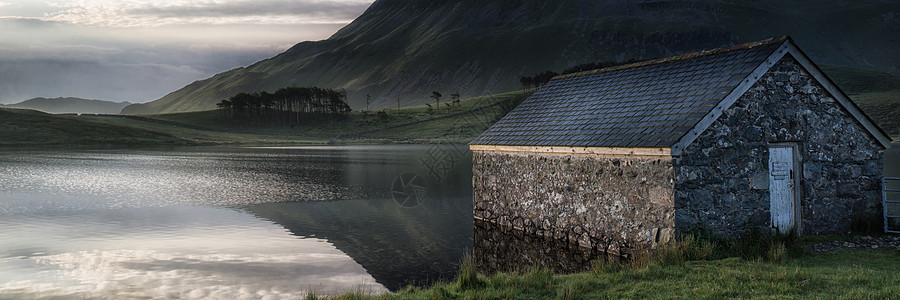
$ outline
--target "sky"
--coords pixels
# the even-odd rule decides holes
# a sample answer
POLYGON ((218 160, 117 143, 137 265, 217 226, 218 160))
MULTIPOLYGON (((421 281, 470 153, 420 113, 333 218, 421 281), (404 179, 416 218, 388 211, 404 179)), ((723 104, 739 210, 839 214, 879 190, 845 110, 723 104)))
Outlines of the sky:
POLYGON ((35 97, 73 97, 135 103, 155 100, 190 83, 233 68, 245 66, 277 54, 300 42, 325 39, 360 15, 375 0, 132 0, 126 1, 104 0, 0 0, 0 104, 16 103, 35 97))

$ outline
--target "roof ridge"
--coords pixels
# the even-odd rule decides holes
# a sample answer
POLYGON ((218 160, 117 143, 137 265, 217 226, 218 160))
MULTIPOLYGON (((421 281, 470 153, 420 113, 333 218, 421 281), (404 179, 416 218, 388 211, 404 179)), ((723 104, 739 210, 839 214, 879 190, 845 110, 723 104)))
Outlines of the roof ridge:
POLYGON ((687 53, 664 58, 655 59, 626 64, 603 68, 555 76, 552 80, 571 78, 604 73, 621 70, 652 65, 685 60, 734 51, 782 43, 791 39, 790 36, 784 36, 774 37, 762 40, 735 45, 687 53))

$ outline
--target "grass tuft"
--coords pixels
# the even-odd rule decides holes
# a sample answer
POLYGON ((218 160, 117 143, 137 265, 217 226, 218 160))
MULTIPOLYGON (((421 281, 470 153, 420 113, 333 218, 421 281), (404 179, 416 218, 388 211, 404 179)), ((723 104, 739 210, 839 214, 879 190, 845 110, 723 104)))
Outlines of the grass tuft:
POLYGON ((460 264, 457 281, 457 285, 460 290, 474 289, 481 288, 485 284, 479 277, 474 259, 471 254, 467 253, 463 257, 462 263, 460 264))

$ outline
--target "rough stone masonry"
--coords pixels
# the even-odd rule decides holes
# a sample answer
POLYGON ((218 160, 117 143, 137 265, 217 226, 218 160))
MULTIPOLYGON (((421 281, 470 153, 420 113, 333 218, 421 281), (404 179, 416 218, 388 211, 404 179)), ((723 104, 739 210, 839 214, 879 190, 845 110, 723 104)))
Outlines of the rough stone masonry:
POLYGON ((671 157, 645 157, 509 153, 491 152, 474 152, 473 159, 474 216, 478 219, 545 237, 560 240, 602 253, 618 255, 641 244, 649 247, 672 238, 674 230, 673 173, 671 157))
POLYGON ((881 204, 880 197, 883 149, 793 58, 786 56, 774 66, 751 88, 674 160, 676 225, 679 233, 693 224, 704 224, 716 233, 727 236, 737 236, 751 225, 766 230, 771 227, 768 184, 768 144, 778 142, 795 142, 798 146, 802 175, 800 182, 800 230, 805 234, 847 233, 854 221, 881 222, 881 204))

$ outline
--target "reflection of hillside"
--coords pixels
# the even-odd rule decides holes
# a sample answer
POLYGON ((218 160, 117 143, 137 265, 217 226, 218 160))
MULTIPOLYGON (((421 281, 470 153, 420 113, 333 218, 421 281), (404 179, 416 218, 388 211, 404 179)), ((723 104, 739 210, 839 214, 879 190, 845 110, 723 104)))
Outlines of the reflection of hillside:
POLYGON ((472 206, 470 197, 432 197, 421 205, 413 208, 402 208, 389 198, 366 200, 352 200, 321 202, 278 203, 254 205, 246 208, 249 212, 283 226, 297 236, 311 236, 326 239, 358 262, 380 283, 393 290, 412 284, 421 285, 441 279, 452 279, 456 273, 457 265, 465 251, 472 249, 472 206))

